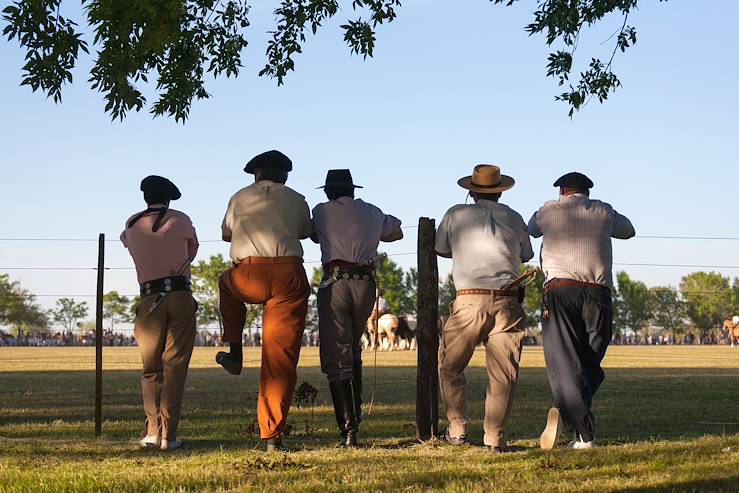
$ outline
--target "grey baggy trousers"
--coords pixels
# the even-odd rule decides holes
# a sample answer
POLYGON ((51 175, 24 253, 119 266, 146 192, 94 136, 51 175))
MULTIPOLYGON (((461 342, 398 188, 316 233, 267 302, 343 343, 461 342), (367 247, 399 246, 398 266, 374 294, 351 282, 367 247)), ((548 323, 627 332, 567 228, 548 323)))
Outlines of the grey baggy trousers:
POLYGON ((449 432, 452 437, 466 436, 469 420, 467 413, 466 382, 464 371, 473 355, 475 347, 483 341, 485 347, 488 382, 485 406, 484 429, 484 445, 495 447, 505 447, 504 427, 510 415, 512 399, 517 379, 524 335, 525 314, 517 299, 512 297, 502 297, 491 299, 491 295, 465 295, 457 298, 453 304, 451 314, 442 331, 439 353, 439 373, 442 397, 449 423, 449 432))
POLYGON ((376 284, 371 280, 340 279, 332 284, 319 290, 317 298, 318 304, 321 367, 330 382, 345 380, 352 377, 354 366, 361 367, 361 339, 375 304, 376 284))
POLYGON ((601 364, 612 336, 612 298, 609 289, 577 286, 564 286, 547 290, 548 317, 542 319, 543 346, 548 378, 556 406, 560 411, 565 422, 573 427, 585 442, 594 439, 594 423, 591 409, 593 397, 605 378, 601 364))

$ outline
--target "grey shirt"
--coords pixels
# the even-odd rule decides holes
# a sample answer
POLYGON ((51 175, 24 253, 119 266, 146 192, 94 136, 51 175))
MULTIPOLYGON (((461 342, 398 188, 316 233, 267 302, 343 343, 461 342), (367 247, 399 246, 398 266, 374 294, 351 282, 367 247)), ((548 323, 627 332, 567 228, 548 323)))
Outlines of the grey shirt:
POLYGON ((600 284, 613 288, 612 271, 612 249, 611 238, 627 239, 635 236, 635 230, 628 218, 618 213, 608 204, 598 200, 594 200, 583 194, 576 194, 568 196, 560 196, 559 200, 548 201, 533 215, 527 227, 532 237, 543 237, 541 256, 542 270, 547 281, 556 278, 564 278, 600 284))
POLYGON ((313 210, 313 217, 314 241, 320 244, 322 253, 322 263, 326 264, 335 260, 341 260, 354 263, 362 263, 375 259, 380 241, 391 242, 404 238, 400 220, 392 216, 384 214, 379 208, 362 200, 348 197, 341 198, 317 205, 313 210))
POLYGON ((441 254, 451 255, 453 260, 453 278, 456 289, 499 289, 518 277, 521 263, 530 260, 534 256, 524 220, 520 215, 508 206, 492 201, 482 200, 475 204, 454 206, 445 214, 438 228, 436 239, 436 251, 441 254))

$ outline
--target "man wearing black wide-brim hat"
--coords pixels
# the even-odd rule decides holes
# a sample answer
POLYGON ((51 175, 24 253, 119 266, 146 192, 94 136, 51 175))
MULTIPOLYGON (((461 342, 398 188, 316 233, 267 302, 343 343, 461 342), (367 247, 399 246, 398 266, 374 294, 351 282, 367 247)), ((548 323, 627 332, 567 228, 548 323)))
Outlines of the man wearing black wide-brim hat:
POLYGON ((318 292, 318 303, 321 369, 327 376, 342 446, 355 447, 361 419, 362 379, 361 338, 376 301, 376 283, 373 266, 380 241, 391 242, 404 238, 400 220, 384 213, 375 206, 355 197, 355 189, 362 188, 354 183, 349 169, 329 170, 323 187, 329 201, 316 206, 313 211, 314 241, 320 244, 322 253, 323 276, 318 292))
POLYGON ((310 287, 303 265, 303 250, 299 240, 308 238, 312 232, 309 207, 304 197, 285 185, 292 166, 291 160, 281 152, 274 150, 260 154, 249 161, 243 171, 254 176, 254 183, 237 192, 230 200, 222 225, 222 239, 231 243, 230 256, 235 266, 222 274, 219 284, 221 312, 224 330, 223 340, 230 344, 230 352, 218 352, 216 359, 229 373, 240 374, 243 365, 242 338, 247 312, 246 304, 264 304, 262 319, 262 354, 257 411, 261 438, 267 441, 267 451, 278 451, 283 449, 282 439, 297 377, 296 371, 305 325, 310 287))
POLYGON ((191 221, 187 215, 169 208, 169 202, 181 198, 180 190, 169 180, 160 176, 152 175, 143 179, 140 187, 148 208, 128 219, 120 239, 133 258, 141 291, 141 301, 137 309, 134 332, 143 363, 142 387, 144 408, 147 419, 147 429, 140 443, 142 447, 172 450, 180 447, 181 443, 177 436, 185 383, 196 334, 196 318, 197 304, 191 293, 190 278, 190 265, 198 250, 197 236, 191 221))
POLYGON ((541 265, 544 276, 544 304, 542 312, 542 337, 548 377, 555 404, 549 411, 546 428, 541 436, 540 444, 543 449, 553 449, 565 423, 575 430, 576 436, 570 447, 576 449, 592 449, 595 444, 595 425, 592 404, 593 398, 604 379, 601 363, 612 337, 612 249, 611 238, 628 239, 636 234, 630 221, 607 204, 589 197, 593 182, 582 173, 572 172, 562 176, 553 184, 560 189, 559 199, 547 202, 529 221, 528 230, 533 237, 543 237, 541 265))
POLYGON ((534 256, 523 218, 510 207, 499 202, 502 193, 514 187, 515 179, 502 173, 499 166, 483 164, 475 166, 472 175, 460 179, 458 183, 474 199, 474 204, 459 204, 448 210, 439 225, 435 248, 438 255, 453 259, 453 282, 458 293, 442 331, 439 350, 439 372, 441 394, 449 424, 444 438, 454 446, 467 443, 469 421, 464 372, 472 357, 476 347, 482 343, 485 349, 488 381, 483 424, 485 445, 494 453, 506 451, 505 427, 509 418, 525 333, 525 313, 522 307, 523 289, 509 287, 518 278, 521 265, 534 256))

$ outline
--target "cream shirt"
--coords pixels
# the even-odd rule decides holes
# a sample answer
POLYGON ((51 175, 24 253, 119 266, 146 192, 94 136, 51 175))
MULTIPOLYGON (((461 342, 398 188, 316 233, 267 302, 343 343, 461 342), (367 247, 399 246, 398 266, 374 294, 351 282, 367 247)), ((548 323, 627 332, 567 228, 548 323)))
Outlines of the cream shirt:
POLYGON ((312 228, 309 207, 304 197, 285 185, 265 180, 253 184, 242 189, 231 198, 222 224, 222 234, 224 239, 230 238, 231 243, 230 254, 231 259, 237 262, 248 257, 274 257, 295 256, 302 257, 304 251, 299 240, 307 238, 312 234, 312 228))

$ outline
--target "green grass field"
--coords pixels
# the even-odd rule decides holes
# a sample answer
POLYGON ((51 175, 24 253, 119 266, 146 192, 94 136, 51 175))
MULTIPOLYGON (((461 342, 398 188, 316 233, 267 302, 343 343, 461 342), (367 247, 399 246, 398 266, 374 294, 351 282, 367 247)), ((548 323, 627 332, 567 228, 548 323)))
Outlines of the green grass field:
MULTIPOLYGON (((595 403, 599 448, 591 453, 559 449, 549 452, 538 450, 537 440, 551 402, 540 347, 526 348, 509 431, 513 453, 495 456, 482 447, 481 421, 485 386, 482 352, 476 354, 468 376, 473 445, 457 448, 442 444, 421 444, 415 441, 415 352, 378 353, 378 389, 372 413, 362 425, 362 448, 348 452, 335 446, 336 432, 326 382, 319 368, 316 348, 303 349, 298 382, 307 381, 319 389, 316 408, 291 409, 292 436, 285 442, 295 451, 284 457, 262 454, 255 421, 258 350, 245 353, 249 368, 239 377, 229 376, 213 362, 215 348, 196 348, 188 383, 180 435, 186 445, 174 453, 136 450, 135 441, 143 425, 139 381, 139 357, 136 348, 105 348, 103 440, 93 440, 94 349, 90 348, 0 348, 0 492, 133 491, 422 491, 438 490, 458 492, 635 491, 739 491, 739 350, 726 347, 611 347, 606 359, 607 377, 595 403)), ((371 394, 373 355, 365 353, 366 401, 371 394)))

